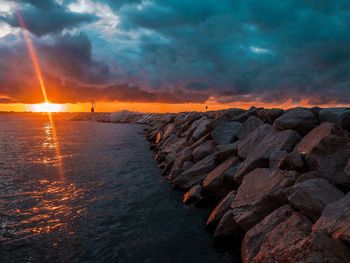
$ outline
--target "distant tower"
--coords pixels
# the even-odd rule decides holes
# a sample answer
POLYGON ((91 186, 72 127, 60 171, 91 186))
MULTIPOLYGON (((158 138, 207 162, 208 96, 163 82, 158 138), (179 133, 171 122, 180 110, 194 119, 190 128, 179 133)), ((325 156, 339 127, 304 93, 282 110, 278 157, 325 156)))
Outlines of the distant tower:
POLYGON ((91 100, 91 111, 92 113, 95 112, 94 106, 95 108, 95 101, 93 100, 91 100))

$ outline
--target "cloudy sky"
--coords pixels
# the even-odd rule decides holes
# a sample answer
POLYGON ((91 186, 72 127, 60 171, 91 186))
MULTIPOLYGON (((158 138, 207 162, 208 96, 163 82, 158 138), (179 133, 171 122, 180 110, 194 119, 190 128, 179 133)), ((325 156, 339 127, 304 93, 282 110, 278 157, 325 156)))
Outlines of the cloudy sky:
POLYGON ((0 104, 13 103, 40 103, 43 99, 23 37, 23 31, 27 30, 37 52, 50 101, 57 103, 82 103, 94 98, 98 101, 113 102, 167 103, 171 104, 212 102, 226 104, 241 102, 251 103, 282 104, 286 102, 315 105, 329 104, 350 105, 350 2, 346 0, 265 0, 174 0, 170 1, 158 0, 29 0, 7 1, 0 0, 0 104), (17 20, 19 14, 27 25, 25 30, 17 20))

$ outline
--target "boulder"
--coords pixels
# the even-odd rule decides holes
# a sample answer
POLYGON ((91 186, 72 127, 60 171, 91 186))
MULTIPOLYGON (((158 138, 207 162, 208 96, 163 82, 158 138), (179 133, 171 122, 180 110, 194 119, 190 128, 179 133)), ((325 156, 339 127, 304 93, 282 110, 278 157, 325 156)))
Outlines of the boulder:
POLYGON ((345 168, 345 172, 344 170, 346 176, 349 177, 350 177, 350 160, 349 158, 346 166, 345 168))
POLYGON ((240 122, 242 123, 246 121, 249 117, 255 115, 258 110, 256 107, 251 107, 250 109, 245 112, 240 114, 232 120, 236 122, 240 122))
POLYGON ((258 118, 254 116, 251 116, 241 125, 236 133, 236 137, 241 140, 245 139, 250 133, 260 126, 264 124, 263 121, 258 118))
POLYGON ((350 108, 328 108, 320 110, 319 115, 320 121, 322 122, 326 121, 327 122, 334 123, 339 125, 345 129, 349 131, 350 131, 350 108))
POLYGON ((196 141, 207 133, 206 125, 211 122, 208 117, 204 116, 199 119, 193 122, 190 128, 190 131, 187 136, 187 140, 190 141, 196 141))
POLYGON ((193 158, 195 162, 197 162, 199 161, 210 154, 213 153, 214 147, 215 145, 213 141, 211 140, 209 140, 204 143, 196 148, 193 152, 193 158))
POLYGON ((298 173, 294 171, 274 170, 263 168, 259 168, 249 173, 245 176, 241 185, 238 189, 236 197, 231 206, 233 211, 235 222, 243 229, 247 231, 248 230, 263 219, 267 215, 282 205, 288 202, 287 198, 284 193, 285 189, 295 184, 295 181, 298 176, 298 173))
POLYGON ((322 177, 324 177, 344 187, 350 187, 350 177, 346 176, 344 169, 350 157, 350 139, 347 132, 336 125, 328 122, 324 122, 314 129, 304 137, 296 147, 296 149, 304 159, 309 170, 319 171, 322 177))
POLYGON ((235 142, 230 144, 220 145, 216 146, 214 150, 215 150, 217 157, 218 161, 222 161, 230 157, 235 156, 237 155, 238 149, 239 141, 237 141, 235 142))
POLYGON ((201 185, 196 185, 192 187, 191 188, 188 192, 186 192, 183 197, 183 202, 189 205, 191 204, 195 204, 201 201, 202 199, 201 191, 202 189, 201 185))
POLYGON ((299 134, 303 135, 307 134, 307 133, 318 125, 318 120, 314 114, 310 110, 303 108, 295 108, 288 111, 284 114, 275 120, 273 127, 278 130, 284 130, 291 129, 296 130, 299 134))
POLYGON ((275 151, 277 152, 272 152, 270 155, 270 163, 269 167, 272 168, 278 168, 284 170, 295 170, 301 172, 305 169, 303 160, 302 159, 299 153, 296 151, 289 153, 285 151, 275 151))
POLYGON ((327 205, 318 221, 313 225, 313 231, 318 232, 323 232, 331 236, 335 239, 340 239, 350 243, 350 192, 342 198, 334 202, 327 205))
POLYGON ((174 179, 172 180, 173 186, 182 189, 188 189, 192 187, 192 186, 196 184, 200 184, 202 181, 208 174, 211 171, 216 167, 216 156, 215 154, 211 154, 200 161, 194 164, 190 169, 183 172, 174 179))
POLYGON ((233 120, 236 117, 246 111, 239 109, 231 109, 227 110, 224 110, 226 111, 218 116, 207 125, 207 130, 210 131, 214 130, 217 127, 227 122, 229 122, 233 120))
POLYGON ((234 190, 230 192, 220 201, 220 202, 211 213, 207 221, 206 226, 210 229, 216 227, 216 226, 224 215, 231 207, 231 205, 236 195, 236 191, 234 190))
POLYGON ((284 114, 284 110, 280 109, 259 109, 256 114, 256 116, 264 122, 264 123, 273 124, 275 120, 279 117, 284 114))
POLYGON ((241 141, 238 147, 238 156, 242 158, 247 158, 241 163, 240 167, 235 176, 236 181, 240 183, 245 174, 257 168, 265 168, 269 167, 271 154, 281 151, 291 152, 296 144, 300 141, 301 138, 297 132, 292 130, 278 131, 273 129, 270 125, 266 124, 258 128, 247 137, 241 141))
POLYGON ((291 205, 313 221, 316 221, 320 216, 323 210, 328 204, 333 202, 343 197, 344 196, 343 192, 333 185, 329 183, 326 179, 320 178, 317 178, 309 180, 303 182, 297 183, 290 189, 288 196, 288 200, 291 205))
POLYGON ((241 251, 242 263, 265 262, 285 262, 285 253, 299 242, 305 238, 307 238, 311 230, 312 223, 305 217, 299 213, 294 211, 289 205, 285 205, 275 211, 267 216, 259 223, 249 230, 245 235, 242 244, 241 251))
POLYGON ((217 145, 226 144, 227 144, 235 140, 236 137, 235 136, 238 129, 240 128, 241 124, 242 123, 236 122, 226 122, 216 127, 211 133, 211 135, 214 141, 217 145))
POLYGON ((231 239, 240 232, 239 226, 236 223, 233 218, 232 210, 228 210, 221 219, 217 226, 215 230, 214 236, 214 240, 219 243, 224 242, 230 239, 231 239))
POLYGON ((225 178, 225 171, 229 169, 232 166, 236 165, 239 161, 240 160, 236 157, 231 157, 219 165, 212 171, 210 172, 203 182, 203 187, 202 194, 205 196, 217 199, 220 199, 227 195, 227 193, 231 191, 235 186, 229 179, 225 178))
POLYGON ((175 124, 174 123, 170 123, 166 125, 164 129, 164 133, 163 138, 164 139, 168 137, 174 132, 175 128, 175 124))

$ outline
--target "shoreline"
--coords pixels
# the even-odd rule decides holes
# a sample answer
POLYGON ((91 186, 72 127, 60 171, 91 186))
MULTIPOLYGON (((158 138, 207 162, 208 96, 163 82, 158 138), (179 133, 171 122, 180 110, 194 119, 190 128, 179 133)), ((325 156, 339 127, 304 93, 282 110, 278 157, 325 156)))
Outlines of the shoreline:
MULTIPOLYGON (((194 112, 170 114, 144 114, 125 111, 102 115, 85 114, 80 120, 87 120, 127 123, 141 123, 146 125, 145 136, 150 142, 150 148, 153 152, 155 160, 163 171, 163 176, 169 180, 173 187, 184 192, 183 200, 187 205, 208 206, 213 209, 207 221, 207 230, 213 233, 214 241, 220 245, 229 247, 235 241, 241 242, 241 254, 242 262, 268 262, 272 259, 279 262, 350 262, 350 112, 350 108, 294 108, 287 110, 257 108, 253 107, 248 110, 234 109, 206 112, 194 112)), ((78 116, 73 120, 79 120, 78 116)))

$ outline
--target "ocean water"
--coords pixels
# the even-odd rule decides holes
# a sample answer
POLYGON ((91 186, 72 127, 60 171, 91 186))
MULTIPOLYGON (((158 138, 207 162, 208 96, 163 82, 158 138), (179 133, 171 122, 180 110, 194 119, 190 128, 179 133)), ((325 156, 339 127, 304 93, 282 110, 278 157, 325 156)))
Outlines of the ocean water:
POLYGON ((181 194, 173 190, 160 175, 160 171, 155 164, 147 142, 142 134, 144 126, 140 125, 69 121, 55 116, 51 123, 46 115, 14 114, 0 114, 0 262, 236 262, 235 257, 213 247, 211 235, 206 232, 204 226, 208 211, 197 208, 185 206, 181 203, 181 194))

